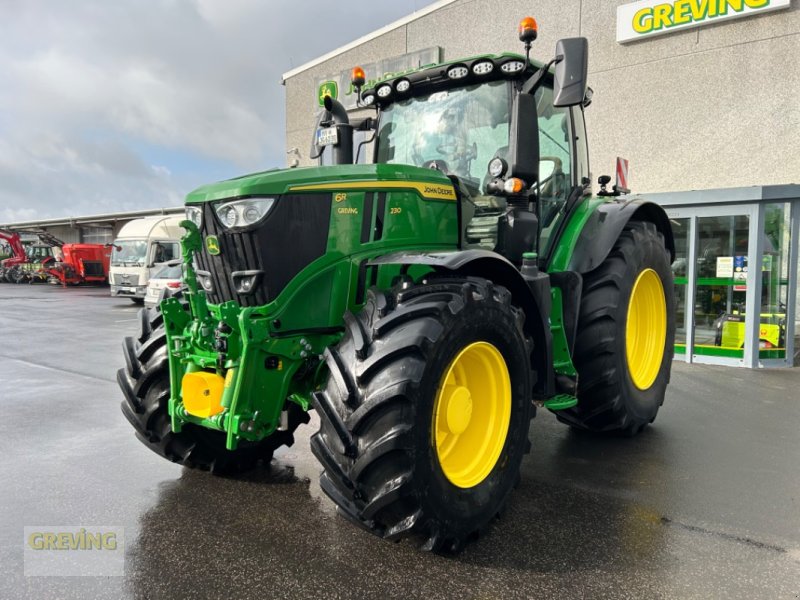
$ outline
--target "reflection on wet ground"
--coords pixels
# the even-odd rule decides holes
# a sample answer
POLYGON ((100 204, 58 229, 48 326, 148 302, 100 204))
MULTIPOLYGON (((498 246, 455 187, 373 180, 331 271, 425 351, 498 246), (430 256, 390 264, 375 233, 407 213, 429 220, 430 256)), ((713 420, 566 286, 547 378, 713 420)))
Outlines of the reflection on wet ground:
POLYGON ((4 419, 0 425, 2 520, 0 524, 0 562, 5 568, 0 597, 128 598, 299 598, 472 597, 796 598, 800 591, 800 485, 798 477, 800 404, 797 371, 756 372, 675 364, 668 399, 654 426, 630 441, 574 433, 541 411, 532 425, 533 453, 524 461, 522 481, 505 514, 486 535, 455 558, 420 553, 411 543, 385 543, 342 520, 317 486, 318 468, 307 446, 316 420, 299 432, 296 446, 282 450, 269 469, 236 478, 221 478, 179 468, 150 453, 136 441, 118 409, 119 395, 112 376, 121 359, 118 340, 135 325, 133 307, 84 290, 81 315, 67 302, 54 303, 52 291, 14 295, 12 286, 0 317, 0 326, 12 339, 26 335, 22 349, 0 348, 4 419), (125 526, 126 578, 25 578, 22 570, 22 526, 42 524, 101 524, 125 526))

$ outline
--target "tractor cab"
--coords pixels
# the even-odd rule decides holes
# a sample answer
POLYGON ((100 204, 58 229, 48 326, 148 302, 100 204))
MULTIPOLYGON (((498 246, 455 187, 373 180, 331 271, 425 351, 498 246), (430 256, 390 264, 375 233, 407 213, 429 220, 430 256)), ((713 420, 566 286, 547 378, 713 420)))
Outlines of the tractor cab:
POLYGON ((40 242, 38 242, 27 246, 26 251, 27 262, 41 264, 48 262, 55 259, 54 252, 54 247, 40 242))
MULTIPOLYGON (((357 119, 351 124, 342 106, 329 97, 316 136, 315 154, 320 157, 331 144, 334 164, 352 163, 352 131, 371 133, 371 159, 373 163, 407 165, 439 170, 452 180, 461 204, 462 247, 495 250, 518 265, 524 252, 535 247, 543 257, 548 257, 552 235, 567 215, 568 204, 588 194, 590 177, 583 110, 590 103, 591 91, 586 86, 586 47, 583 38, 560 40, 554 60, 547 64, 536 63, 519 54, 486 55, 419 69, 375 84, 362 92, 363 69, 354 68, 352 85, 359 91, 361 108, 375 110, 375 116, 357 119)), ((535 23, 519 30, 527 50, 535 36, 535 23)), ((362 151, 363 142, 356 150, 355 163, 362 151)))

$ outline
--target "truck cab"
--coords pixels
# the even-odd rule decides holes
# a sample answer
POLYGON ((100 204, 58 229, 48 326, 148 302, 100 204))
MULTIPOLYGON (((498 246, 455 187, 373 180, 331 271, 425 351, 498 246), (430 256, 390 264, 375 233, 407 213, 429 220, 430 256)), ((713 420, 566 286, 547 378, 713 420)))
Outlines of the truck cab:
POLYGON ((125 225, 113 243, 109 278, 111 295, 115 297, 127 297, 137 303, 143 303, 150 277, 163 263, 180 257, 180 241, 183 231, 180 226, 181 217, 171 216, 157 216, 138 219, 125 225))

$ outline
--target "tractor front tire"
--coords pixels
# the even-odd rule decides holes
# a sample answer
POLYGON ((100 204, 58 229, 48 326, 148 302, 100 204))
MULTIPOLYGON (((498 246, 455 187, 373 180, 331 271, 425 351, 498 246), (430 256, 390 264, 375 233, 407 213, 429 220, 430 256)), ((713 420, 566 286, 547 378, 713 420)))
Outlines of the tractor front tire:
POLYGON ((637 434, 653 421, 664 399, 674 352, 675 318, 674 288, 669 255, 663 236, 651 222, 631 221, 625 228, 606 259, 596 269, 585 275, 575 347, 574 363, 578 373, 578 404, 573 408, 556 412, 558 419, 576 429, 632 436, 637 434))
POLYGON ((121 406, 123 414, 134 428, 137 438, 153 452, 171 461, 190 468, 197 468, 219 474, 231 474, 249 470, 261 463, 268 464, 275 450, 281 446, 291 446, 294 442, 293 434, 297 427, 309 421, 309 415, 293 402, 287 402, 288 424, 287 430, 279 430, 259 442, 241 442, 235 451, 225 449, 225 433, 186 423, 178 434, 172 430, 168 407, 170 392, 169 371, 163 317, 158 309, 145 309, 139 311, 140 330, 138 337, 126 337, 123 342, 126 367, 118 370, 117 379, 125 398, 121 406))
POLYGON ((330 373, 326 387, 313 398, 322 425, 311 441, 312 451, 323 465, 320 486, 337 505, 341 514, 372 533, 392 541, 415 536, 427 551, 456 552, 488 528, 491 521, 500 514, 518 480, 522 456, 531 449, 528 434, 534 409, 531 397, 531 340, 523 333, 524 313, 513 305, 509 291, 480 278, 456 279, 438 278, 396 287, 390 294, 370 289, 366 304, 358 315, 345 314, 346 333, 337 347, 326 350, 325 357, 330 373))

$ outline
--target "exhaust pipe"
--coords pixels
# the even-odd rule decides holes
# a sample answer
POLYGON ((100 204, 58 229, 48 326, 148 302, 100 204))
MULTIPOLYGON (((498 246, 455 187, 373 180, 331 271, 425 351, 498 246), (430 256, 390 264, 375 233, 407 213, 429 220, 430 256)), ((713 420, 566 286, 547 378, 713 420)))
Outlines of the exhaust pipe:
POLYGON ((333 164, 353 164, 353 127, 349 122, 349 118, 343 105, 339 102, 327 95, 324 99, 324 108, 329 113, 338 132, 338 142, 333 148, 333 164))

